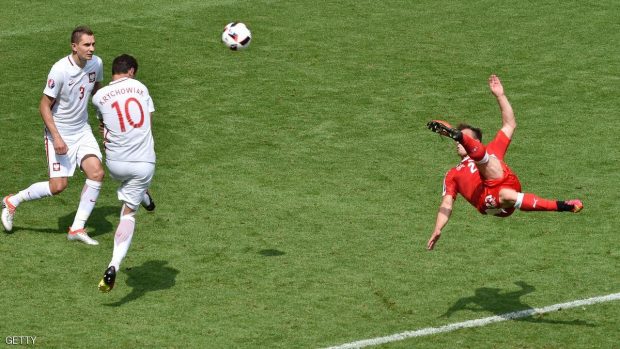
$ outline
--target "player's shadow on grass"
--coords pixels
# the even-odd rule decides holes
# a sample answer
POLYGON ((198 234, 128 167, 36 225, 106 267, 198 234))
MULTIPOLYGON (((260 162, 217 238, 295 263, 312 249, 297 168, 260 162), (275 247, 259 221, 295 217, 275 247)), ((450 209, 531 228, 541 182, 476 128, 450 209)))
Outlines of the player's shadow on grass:
POLYGON ((498 288, 489 288, 485 287, 476 289, 474 296, 461 298, 445 312, 442 316, 449 317, 454 313, 461 310, 467 310, 485 312, 490 312, 498 316, 506 317, 507 319, 540 323, 571 325, 595 326, 582 320, 577 320, 567 321, 544 319, 544 314, 537 315, 533 311, 534 308, 522 302, 520 298, 525 295, 531 293, 536 290, 533 286, 521 281, 514 283, 522 289, 511 292, 503 292, 498 288))
MULTIPOLYGON (((91 237, 109 233, 113 234, 116 228, 114 223, 113 223, 107 218, 120 215, 120 206, 110 206, 98 207, 96 206, 92 212, 87 222, 86 227, 88 233, 91 237)), ((61 233, 66 234, 69 228, 73 223, 75 217, 76 211, 74 211, 58 218, 58 228, 42 228, 20 227, 14 227, 13 232, 20 230, 29 230, 44 233, 61 233)))
MULTIPOLYGON (((149 292, 168 289, 173 287, 176 282, 176 277, 179 272, 177 269, 166 266, 167 261, 159 260, 152 260, 144 263, 140 266, 135 267, 121 268, 121 271, 127 275, 126 285, 132 288, 131 292, 127 294, 121 299, 113 303, 104 304, 110 306, 120 306, 137 299, 149 292)), ((123 289, 118 284, 112 292, 123 289)), ((119 276, 117 273, 117 283, 119 276)))
POLYGON ((285 254, 283 251, 275 249, 263 249, 258 252, 258 253, 263 256, 266 257, 270 257, 281 256, 285 254))
MULTIPOLYGON (((109 206, 99 207, 95 206, 86 224, 86 226, 88 233, 91 237, 109 233, 114 234, 116 228, 115 224, 110 221, 108 217, 120 216, 120 206, 109 206)), ((66 230, 72 225, 76 212, 73 212, 60 218, 59 219, 59 228, 66 230)), ((118 217, 116 221, 118 223, 118 217)))

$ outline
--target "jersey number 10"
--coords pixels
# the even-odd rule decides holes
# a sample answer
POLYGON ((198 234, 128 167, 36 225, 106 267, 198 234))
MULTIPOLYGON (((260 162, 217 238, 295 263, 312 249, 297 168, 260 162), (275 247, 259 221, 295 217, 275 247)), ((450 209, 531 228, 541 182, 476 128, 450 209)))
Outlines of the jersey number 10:
POLYGON ((124 111, 124 115, 118 102, 118 101, 114 102, 111 106, 116 110, 118 116, 121 132, 126 132, 125 120, 127 120, 128 124, 134 128, 139 128, 143 125, 144 121, 144 111, 142 105, 136 98, 132 97, 125 100, 124 111), (135 122, 130 112, 131 103, 135 103, 138 107, 140 112, 140 119, 138 123, 135 122))

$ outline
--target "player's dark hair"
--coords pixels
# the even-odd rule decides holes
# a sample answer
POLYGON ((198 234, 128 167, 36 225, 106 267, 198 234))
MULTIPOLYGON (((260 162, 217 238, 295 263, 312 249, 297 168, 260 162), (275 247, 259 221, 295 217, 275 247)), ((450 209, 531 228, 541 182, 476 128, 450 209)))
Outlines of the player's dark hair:
POLYGON ((138 65, 137 60, 132 56, 127 54, 123 54, 118 56, 113 60, 112 67, 112 74, 119 74, 128 73, 131 68, 135 69, 134 70, 134 74, 136 74, 138 70, 138 65))
POLYGON ((71 43, 73 43, 78 44, 80 40, 82 35, 86 34, 91 36, 94 35, 93 31, 87 26, 77 26, 73 31, 71 37, 71 43))
POLYGON ((467 124, 462 123, 457 126, 457 129, 463 131, 461 130, 467 129, 471 130, 479 141, 482 141, 482 133, 481 129, 477 128, 474 127, 468 124, 467 124))

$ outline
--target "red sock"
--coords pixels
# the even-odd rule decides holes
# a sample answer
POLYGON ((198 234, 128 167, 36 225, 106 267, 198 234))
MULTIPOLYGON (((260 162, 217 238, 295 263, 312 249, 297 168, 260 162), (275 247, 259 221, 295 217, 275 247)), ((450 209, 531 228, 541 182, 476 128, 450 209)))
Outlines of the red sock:
POLYGON ((486 147, 478 140, 469 136, 466 134, 462 134, 462 138, 461 143, 467 152, 471 159, 475 161, 481 161, 484 157, 486 153, 486 147))
POLYGON ((524 193, 523 199, 519 209, 523 211, 558 211, 557 201, 553 200, 544 199, 530 193, 524 193))

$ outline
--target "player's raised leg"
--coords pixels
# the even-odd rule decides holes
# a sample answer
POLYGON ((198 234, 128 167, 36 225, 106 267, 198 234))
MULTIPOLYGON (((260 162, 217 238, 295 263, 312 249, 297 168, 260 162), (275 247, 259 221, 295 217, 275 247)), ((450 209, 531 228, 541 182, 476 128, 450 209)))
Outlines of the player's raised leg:
POLYGON ((452 128, 447 122, 439 120, 433 120, 427 123, 427 127, 432 131, 456 141, 463 146, 469 156, 475 161, 480 162, 486 162, 488 155, 486 152, 486 147, 478 140, 467 133, 455 128, 452 128))
POLYGON ((493 156, 490 156, 486 151, 486 147, 476 136, 475 132, 469 128, 460 129, 452 128, 447 122, 439 120, 433 120, 426 125, 432 131, 453 139, 457 142, 457 151, 461 157, 468 156, 475 161, 481 176, 485 179, 497 179, 502 178, 504 174, 500 160, 493 156))

